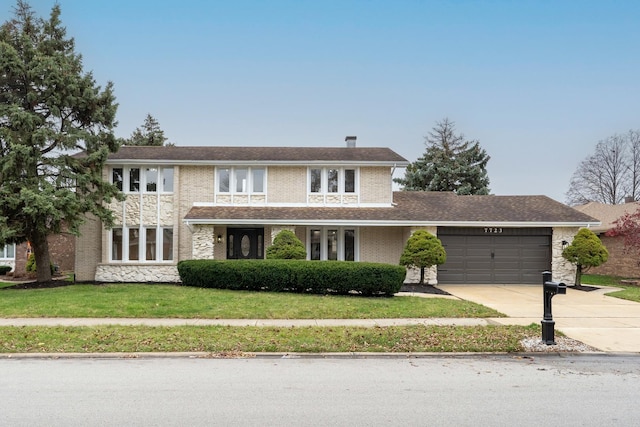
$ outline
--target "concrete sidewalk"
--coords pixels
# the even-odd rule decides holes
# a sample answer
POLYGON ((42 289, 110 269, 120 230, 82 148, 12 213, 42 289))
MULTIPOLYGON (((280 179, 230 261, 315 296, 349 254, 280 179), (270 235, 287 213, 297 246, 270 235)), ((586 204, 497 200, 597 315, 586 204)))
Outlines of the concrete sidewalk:
MULTIPOLYGON (((604 287, 597 290, 588 292, 576 290, 569 287, 566 295, 555 295, 552 300, 553 319, 556 323, 555 328, 569 337, 604 351, 613 352, 640 352, 640 303, 632 302, 604 295, 617 289, 609 287, 604 287)), ((439 288, 461 299, 472 301, 494 309, 509 316, 508 318, 496 318, 490 320, 496 323, 527 325, 533 323, 539 324, 543 316, 543 294, 542 285, 438 285, 439 288)))
POLYGON ((179 319, 157 318, 0 318, 0 326, 87 326, 110 325, 135 326, 229 326, 288 327, 321 326, 325 327, 332 326, 349 326, 372 327, 415 325, 452 326, 483 326, 497 323, 493 319, 471 318, 413 318, 391 319, 179 319))

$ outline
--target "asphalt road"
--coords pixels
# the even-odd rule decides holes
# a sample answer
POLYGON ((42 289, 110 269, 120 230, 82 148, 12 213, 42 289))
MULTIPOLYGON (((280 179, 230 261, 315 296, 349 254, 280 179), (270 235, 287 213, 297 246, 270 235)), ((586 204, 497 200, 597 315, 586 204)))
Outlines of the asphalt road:
POLYGON ((514 356, 431 357, 423 358, 281 358, 225 359, 161 358, 135 359, 0 359, 0 426, 392 426, 567 426, 640 425, 640 356, 581 355, 526 358, 514 356))

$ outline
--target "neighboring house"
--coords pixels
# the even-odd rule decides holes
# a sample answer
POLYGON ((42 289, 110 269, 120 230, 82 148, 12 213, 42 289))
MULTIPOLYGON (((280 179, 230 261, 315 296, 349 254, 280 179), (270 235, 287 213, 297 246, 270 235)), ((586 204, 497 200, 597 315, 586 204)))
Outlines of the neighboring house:
POLYGON ((15 267, 15 258, 16 249, 15 244, 8 244, 3 247, 0 247, 0 265, 5 266, 10 266, 13 270, 15 267))
MULTIPOLYGON (((75 266, 75 251, 76 237, 67 232, 50 235, 47 237, 49 249, 50 260, 58 272, 70 272, 74 270, 75 266)), ((27 243, 22 243, 15 246, 15 259, 13 275, 18 278, 27 276, 26 267, 28 258, 32 251, 31 246, 27 243)))
MULTIPOLYGON (((598 225, 595 219, 544 196, 457 196, 452 193, 424 192, 393 192, 392 177, 395 168, 405 168, 410 162, 388 148, 355 148, 355 138, 349 138, 347 147, 123 147, 108 158, 104 177, 117 185, 127 195, 124 202, 112 202, 110 206, 115 215, 115 227, 106 230, 98 220, 91 219, 84 225, 76 246, 76 280, 114 282, 178 282, 177 261, 189 259, 227 259, 264 258, 266 249, 280 230, 291 229, 306 246, 308 259, 315 260, 365 261, 398 264, 403 247, 413 231, 424 228, 442 239, 449 258, 445 264, 428 272, 427 279, 432 283, 540 283, 542 271, 552 269, 556 280, 573 281, 574 268, 561 257, 562 241, 572 239, 579 228, 598 225)), ((407 282, 418 281, 418 270, 408 273, 407 282)))
POLYGON ((604 234, 613 228, 616 220, 626 213, 633 213, 640 208, 640 202, 630 202, 622 204, 611 205, 595 202, 591 202, 574 208, 601 221, 601 225, 593 227, 592 231, 598 235, 602 242, 609 252, 609 256, 608 261, 600 266, 589 269, 589 273, 597 274, 621 276, 631 278, 636 278, 640 277, 640 259, 637 253, 626 251, 624 245, 624 237, 620 236, 611 237, 604 234))

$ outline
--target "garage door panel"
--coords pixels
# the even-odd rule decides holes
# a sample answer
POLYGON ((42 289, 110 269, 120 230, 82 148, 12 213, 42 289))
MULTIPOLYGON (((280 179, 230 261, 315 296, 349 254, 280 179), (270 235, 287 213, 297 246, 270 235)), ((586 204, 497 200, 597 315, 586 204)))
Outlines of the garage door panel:
POLYGON ((438 268, 438 279, 440 283, 539 283, 542 271, 550 269, 550 235, 445 235, 439 236, 447 252, 447 262, 438 268))

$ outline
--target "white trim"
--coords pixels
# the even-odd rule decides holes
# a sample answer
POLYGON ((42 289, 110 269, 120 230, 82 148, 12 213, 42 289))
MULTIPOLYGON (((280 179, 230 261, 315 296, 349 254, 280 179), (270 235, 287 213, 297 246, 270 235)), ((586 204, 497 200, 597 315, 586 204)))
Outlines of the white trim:
POLYGON ((341 167, 383 166, 400 168, 409 166, 410 162, 384 161, 346 161, 312 160, 314 161, 300 160, 295 161, 287 160, 265 161, 255 161, 247 160, 243 161, 215 160, 181 160, 133 159, 108 159, 106 165, 164 165, 189 166, 193 165, 212 166, 251 166, 260 167, 290 165, 298 166, 302 165, 307 166, 312 165, 325 166, 329 164, 341 167))
POLYGON ((319 226, 324 225, 346 226, 354 224, 361 226, 408 227, 436 227, 440 226, 445 227, 489 227, 516 228, 570 227, 583 227, 587 228, 600 224, 589 222, 573 222, 569 223, 561 222, 484 222, 476 221, 462 222, 444 221, 440 222, 426 221, 404 221, 400 220, 396 221, 358 220, 333 220, 311 219, 306 220, 278 219, 221 219, 184 219, 183 222, 188 225, 203 224, 217 225, 228 224, 236 224, 241 225, 245 224, 286 225, 315 225, 319 226))

